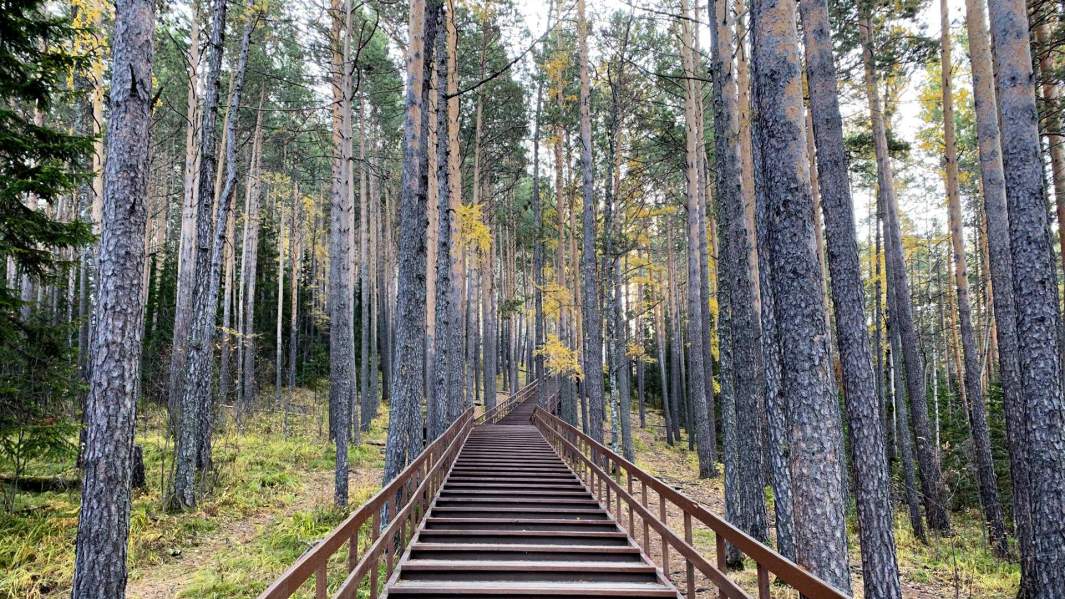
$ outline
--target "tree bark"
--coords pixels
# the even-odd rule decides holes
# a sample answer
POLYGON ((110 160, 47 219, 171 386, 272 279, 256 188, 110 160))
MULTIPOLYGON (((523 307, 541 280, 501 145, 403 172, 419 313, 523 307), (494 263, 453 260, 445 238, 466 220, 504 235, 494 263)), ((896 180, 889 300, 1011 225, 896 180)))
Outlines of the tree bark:
POLYGON ((940 0, 941 24, 941 77, 945 156, 945 181, 948 204, 948 216, 953 253, 955 283, 960 334, 963 353, 963 379, 968 398, 968 415, 980 498, 992 550, 998 557, 1007 557, 1008 549, 1002 511, 998 500, 997 481, 994 468, 981 374, 980 360, 973 330, 963 232, 953 98, 950 22, 947 0, 940 0))
POLYGON ((255 310, 258 252, 261 206, 261 194, 262 113, 261 109, 257 114, 252 146, 248 179, 246 189, 242 251, 241 293, 243 309, 239 331, 239 340, 241 344, 241 378, 238 382, 242 389, 240 396, 243 401, 237 406, 238 420, 246 414, 250 405, 256 403, 257 391, 256 364, 257 348, 255 332, 255 310))
POLYGON ((421 449, 422 442, 420 405, 423 397, 425 337, 425 288, 426 232, 427 146, 428 112, 426 108, 429 89, 427 84, 432 66, 433 48, 437 31, 437 15, 442 8, 440 0, 415 0, 411 3, 410 20, 410 41, 407 58, 406 114, 404 124, 404 152, 399 215, 399 231, 398 276, 395 335, 395 362, 392 374, 392 400, 386 449, 384 481, 392 480, 421 449))
POLYGON ((1057 597, 1065 586, 1065 534, 1060 515, 1065 512, 1065 429, 1058 336, 1060 320, 1054 259, 1043 182, 1043 164, 1039 137, 1028 23, 1025 3, 1018 0, 1003 0, 989 3, 995 78, 1001 126, 1002 154, 1011 246, 1021 386, 1026 399, 1026 443, 1028 450, 1033 566, 1032 598, 1057 597))
POLYGON ((1010 237, 997 105, 992 66, 991 48, 984 5, 977 0, 966 0, 966 17, 982 189, 983 193, 995 327, 1000 359, 998 363, 999 379, 1003 391, 1012 486, 1012 513, 1021 556, 1021 596, 1028 596, 1035 581, 1031 514, 1029 468, 1026 443, 1026 408, 1020 376, 1010 237))
MULTIPOLYGON (((735 451, 745 458, 738 460, 734 480, 726 480, 726 486, 734 486, 736 501, 733 521, 747 533, 761 540, 769 539, 763 480, 765 469, 761 422, 765 385, 760 325, 755 310, 755 287, 751 279, 758 272, 750 268, 752 234, 748 229, 742 192, 742 159, 740 155, 738 90, 733 73, 732 61, 733 49, 732 19, 724 0, 717 0, 711 33, 713 93, 716 151, 717 156, 718 216, 721 226, 722 272, 728 272, 722 281, 723 291, 728 294, 729 319, 728 336, 732 368, 722 374, 732 380, 735 451)), ((794 556, 794 547, 789 476, 786 470, 785 453, 770 447, 771 475, 776 501, 777 543, 783 554, 789 558, 794 556)))
POLYGON ((169 378, 169 408, 173 425, 174 418, 180 410, 179 399, 182 394, 181 384, 187 351, 188 328, 191 312, 192 291, 194 286, 193 275, 195 271, 198 188, 197 184, 200 156, 197 145, 200 133, 195 125, 199 110, 199 95, 197 91, 199 80, 200 50, 199 46, 200 28, 199 0, 192 3, 190 24, 190 42, 188 56, 188 70, 189 86, 187 92, 186 128, 183 198, 182 206, 173 331, 169 378))
MULTIPOLYGON (((225 162, 227 169, 225 186, 217 201, 217 214, 212 214, 214 157, 214 125, 218 93, 217 74, 220 69, 225 13, 224 2, 219 2, 214 9, 209 59, 209 89, 205 98, 201 137, 201 164, 198 186, 196 284, 193 296, 193 312, 176 449, 171 506, 180 509, 193 508, 196 502, 196 471, 210 466, 211 378, 219 272, 231 197, 236 188, 236 116, 240 103, 252 30, 259 17, 248 18, 244 27, 228 110, 233 118, 229 119, 226 128, 225 162)), ((253 5, 250 1, 247 6, 251 16, 253 5)))
POLYGON ((147 217, 154 25, 154 4, 147 0, 117 0, 115 7, 115 30, 112 39, 112 78, 103 200, 96 311, 97 325, 93 330, 91 375, 86 403, 86 444, 72 598, 124 597, 131 494, 131 466, 143 330, 143 302, 144 236, 147 217))
POLYGON ((827 336, 822 277, 815 249, 811 187, 806 144, 795 4, 776 0, 756 0, 752 5, 752 61, 755 67, 756 103, 760 121, 761 173, 768 201, 769 248, 778 336, 781 354, 790 357, 781 364, 783 398, 790 407, 790 462, 797 562, 844 592, 850 592, 843 481, 840 472, 842 444, 827 336))
POLYGON ((799 4, 804 35, 807 80, 821 194, 821 208, 826 226, 827 256, 835 318, 838 348, 843 375, 843 386, 855 477, 854 494, 859 524, 864 591, 866 597, 899 598, 901 593, 893 527, 891 487, 879 398, 876 389, 864 309, 865 299, 855 229, 837 81, 827 4, 826 0, 801 0, 799 4))
POLYGON ((701 230, 699 215, 699 197, 704 192, 699 185, 698 171, 700 163, 696 97, 700 92, 694 80, 695 68, 692 53, 694 34, 687 0, 681 0, 680 48, 685 75, 685 88, 686 173, 687 183, 686 191, 688 258, 688 281, 687 292, 689 352, 688 381, 689 398, 693 409, 689 414, 689 431, 694 430, 698 450, 699 478, 716 477, 717 469, 712 442, 705 390, 707 384, 704 360, 709 358, 703 337, 701 279, 700 236, 705 236, 705 230, 701 230))
POLYGON ((589 435, 598 442, 603 442, 603 429, 604 407, 602 368, 602 328, 599 301, 600 296, 596 279, 594 168, 592 153, 593 146, 590 107, 590 94, 588 36, 589 23, 585 14, 585 0, 577 0, 580 84, 579 99, 583 211, 582 216, 582 228, 583 234, 581 264, 584 361, 584 385, 588 398, 588 411, 589 435))
POLYGON ((878 193, 882 196, 885 209, 885 233, 888 238, 887 269, 892 273, 888 301, 898 304, 893 310, 901 341, 901 356, 905 371, 905 379, 916 443, 925 510, 929 528, 948 533, 950 524, 944 497, 938 450, 934 445, 927 413, 922 359, 918 349, 907 274, 905 270, 893 175, 888 152, 887 138, 873 63, 872 32, 868 14, 863 14, 859 27, 863 52, 865 85, 872 125, 878 177, 878 193))

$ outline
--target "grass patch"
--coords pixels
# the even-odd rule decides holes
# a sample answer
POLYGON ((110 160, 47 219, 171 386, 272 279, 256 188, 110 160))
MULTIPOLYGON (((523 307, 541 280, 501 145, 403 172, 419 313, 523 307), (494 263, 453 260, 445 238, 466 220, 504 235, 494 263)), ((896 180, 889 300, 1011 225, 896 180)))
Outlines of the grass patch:
MULTIPOLYGON (((192 512, 170 513, 163 508, 163 496, 172 464, 173 445, 166 437, 166 412, 154 406, 142 406, 135 441, 143 447, 148 486, 136 492, 132 501, 128 568, 133 579, 155 565, 175 558, 223 525, 264 513, 277 513, 288 508, 306 483, 310 472, 331 472, 334 466, 334 445, 321 433, 324 408, 325 396, 298 389, 288 419, 287 434, 283 434, 283 414, 263 411, 249 416, 239 431, 230 411, 224 412, 213 445, 214 470, 209 480, 209 492, 192 512)), ((73 577, 74 552, 80 491, 20 493, 13 510, 0 512, 0 598, 32 599, 67 594, 73 577)), ((348 448, 351 468, 382 468, 381 446, 387 427, 387 410, 382 407, 369 432, 363 434, 363 445, 348 448)), ((303 519, 288 524, 290 538, 301 538, 297 531, 327 530, 338 520, 328 513, 299 513, 303 519)), ((31 463, 28 475, 78 476, 72 460, 68 463, 31 463)), ((267 560, 244 550, 247 561, 267 560)), ((352 503, 359 503, 359 489, 352 489, 352 503)), ((270 398, 264 395, 263 405, 270 405, 270 398)), ((212 596, 230 597, 235 595, 224 593, 212 596)), ((0 464, 0 472, 9 465, 0 464)))

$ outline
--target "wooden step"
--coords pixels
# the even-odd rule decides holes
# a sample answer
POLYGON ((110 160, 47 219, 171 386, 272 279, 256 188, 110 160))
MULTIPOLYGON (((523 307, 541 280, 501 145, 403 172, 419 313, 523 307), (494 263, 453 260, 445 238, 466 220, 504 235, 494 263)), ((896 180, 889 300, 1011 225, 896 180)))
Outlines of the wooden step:
POLYGON ((514 531, 487 529, 471 529, 467 530, 447 529, 427 529, 420 532, 419 540, 423 542, 465 544, 469 543, 486 544, 502 543, 511 544, 562 545, 576 544, 581 545, 628 545, 627 535, 621 532, 599 531, 538 532, 532 531, 514 531))
POLYGON ((599 530, 608 531, 618 531, 617 525, 609 519, 547 518, 503 518, 481 517, 474 518, 456 517, 440 517, 430 516, 425 523, 427 529, 464 529, 477 530, 481 529, 504 530, 555 531, 599 530))
POLYGON ((472 559, 476 560, 487 559, 535 561, 565 561, 569 560, 587 562, 643 562, 639 548, 630 545, 620 546, 585 545, 569 545, 501 544, 480 544, 472 543, 460 544, 415 542, 411 548, 411 558, 416 559, 439 558, 453 560, 472 559))
POLYGON ((513 596, 534 597, 552 597, 558 599, 582 599, 588 597, 648 598, 679 598, 677 591, 658 583, 582 583, 564 582, 531 584, 522 582, 497 582, 489 583, 467 582, 414 581, 400 580, 389 588, 389 598, 414 597, 428 599, 460 596, 470 599, 506 599, 513 596))
POLYGON ((652 583, 657 581, 656 567, 642 563, 610 563, 546 561, 531 562, 523 561, 473 561, 433 560, 412 559, 402 563, 400 578, 405 581, 426 580, 451 582, 472 581, 487 583, 496 582, 573 582, 596 583, 652 583))
POLYGON ((456 506, 437 506, 431 512, 432 516, 445 517, 482 517, 503 516, 515 518, 553 518, 560 519, 564 518, 609 520, 609 516, 602 509, 564 508, 549 509, 545 507, 526 508, 522 507, 493 508, 456 506))

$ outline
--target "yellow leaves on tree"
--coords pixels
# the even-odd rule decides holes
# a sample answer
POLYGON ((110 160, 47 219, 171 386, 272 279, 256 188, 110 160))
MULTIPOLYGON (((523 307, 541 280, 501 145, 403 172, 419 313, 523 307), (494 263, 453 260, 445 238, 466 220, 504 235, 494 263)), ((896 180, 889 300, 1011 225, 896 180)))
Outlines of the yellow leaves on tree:
POLYGON ((482 204, 460 204, 456 210, 456 214, 459 224, 459 243, 468 250, 472 250, 477 256, 485 256, 491 248, 491 231, 484 221, 482 204))
POLYGON ((573 306, 574 302, 573 296, 571 291, 555 282, 546 282, 542 289, 543 305, 543 309, 545 317, 551 319, 559 319, 563 306, 568 307, 573 306))
POLYGON ((582 375, 581 367, 577 358, 577 352, 563 343, 557 335, 550 334, 542 346, 535 350, 534 355, 544 357, 545 367, 551 375, 556 376, 574 377, 579 379, 582 375))
MULTIPOLYGON (((108 47, 103 25, 105 18, 112 12, 112 3, 105 0, 71 0, 72 14, 72 25, 77 31, 73 41, 72 53, 79 56, 86 56, 90 58, 87 76, 100 88, 107 62, 108 47)), ((69 78, 72 86, 74 73, 70 73, 69 78)))

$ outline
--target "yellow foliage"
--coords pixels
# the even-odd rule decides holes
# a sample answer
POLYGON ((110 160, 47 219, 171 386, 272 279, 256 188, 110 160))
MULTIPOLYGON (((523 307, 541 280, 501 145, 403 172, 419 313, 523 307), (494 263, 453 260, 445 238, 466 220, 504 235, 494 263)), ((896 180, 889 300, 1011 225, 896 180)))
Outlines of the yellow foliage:
POLYGON ((573 303, 573 296, 569 289, 562 286, 555 282, 548 282, 542 287, 543 305, 543 310, 545 315, 549 318, 558 318, 561 313, 562 306, 571 306, 573 303))
POLYGON ((474 250, 481 255, 487 254, 491 246, 491 232, 488 226, 483 221, 483 204, 460 204, 456 211, 459 224, 459 242, 465 248, 474 250))
POLYGON ((572 376, 579 379, 582 375, 581 367, 577 358, 577 352, 563 343, 557 335, 550 334, 543 345, 535 350, 534 355, 545 357, 545 366, 550 374, 557 376, 572 376))
POLYGON ((626 348, 626 354, 632 361, 639 361, 650 364, 657 361, 647 353, 643 345, 631 340, 626 348))
MULTIPOLYGON (((73 16, 72 23, 77 32, 74 38, 72 51, 76 55, 89 55, 93 57, 87 74, 96 84, 98 88, 101 84, 108 58, 107 53, 108 45, 106 36, 102 34, 104 17, 112 12, 112 3, 105 0, 71 0, 71 4, 73 16)), ((74 73, 70 73, 69 77, 71 85, 74 73)))

